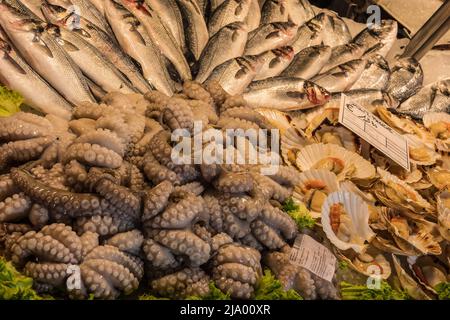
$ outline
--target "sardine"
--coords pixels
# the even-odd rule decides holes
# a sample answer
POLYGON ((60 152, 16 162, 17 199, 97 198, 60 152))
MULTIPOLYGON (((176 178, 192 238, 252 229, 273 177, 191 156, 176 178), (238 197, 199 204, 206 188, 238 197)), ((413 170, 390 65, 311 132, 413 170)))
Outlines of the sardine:
POLYGON ((303 78, 307 80, 317 75, 330 58, 331 54, 331 48, 328 46, 319 45, 317 46, 313 46, 306 48, 301 51, 296 55, 291 63, 281 74, 282 76, 303 78))
POLYGON ((183 81, 191 79, 191 74, 189 66, 184 56, 181 48, 179 47, 171 33, 165 28, 155 10, 140 0, 122 0, 121 4, 129 10, 140 22, 146 29, 151 40, 160 51, 173 65, 177 71, 180 77, 183 81))
POLYGON ((214 68, 228 60, 241 56, 244 52, 245 45, 247 41, 248 35, 247 29, 245 23, 241 22, 235 22, 224 27, 211 38, 203 51, 199 60, 199 69, 196 80, 201 83, 205 81, 212 72, 214 68))
POLYGON ((261 10, 261 24, 267 24, 275 22, 287 22, 289 19, 289 15, 288 0, 266 0, 261 10))
POLYGON ((0 51, 2 55, 0 59, 0 82, 13 90, 17 91, 24 97, 26 104, 39 111, 45 114, 51 114, 66 119, 70 119, 72 106, 61 96, 24 61, 10 44, 0 37, 0 51))
POLYGON ((254 80, 262 80, 268 78, 277 76, 281 74, 285 69, 292 61, 294 57, 294 52, 292 47, 288 46, 268 51, 259 55, 264 62, 261 68, 258 72, 254 80))
POLYGON ((332 48, 332 52, 331 56, 329 60, 325 65, 322 70, 323 73, 337 66, 345 63, 349 61, 361 58, 364 53, 364 47, 358 45, 353 43, 348 43, 350 44, 346 44, 332 48))
POLYGON ((317 75, 310 80, 315 83, 324 88, 330 92, 343 92, 348 90, 358 79, 361 75, 365 68, 366 61, 361 59, 355 59, 340 65, 324 73, 317 75))
POLYGON ((315 16, 314 10, 308 0, 287 0, 287 4, 289 12, 289 16, 290 20, 299 26, 303 25, 305 23, 311 19, 315 16))
POLYGON ((105 9, 106 17, 110 24, 121 46, 125 51, 129 55, 139 63, 143 71, 144 76, 151 85, 158 90, 168 95, 173 95, 173 85, 167 70, 164 65, 163 58, 153 44, 146 30, 137 18, 132 14, 123 6, 113 0, 105 0, 105 9))
POLYGON ((299 27, 298 31, 291 45, 293 47, 296 54, 302 50, 308 47, 322 44, 323 34, 325 30, 325 26, 327 22, 326 18, 327 16, 323 13, 321 13, 316 16, 299 27))
POLYGON ((352 41, 352 37, 346 24, 343 19, 341 19, 338 15, 334 14, 328 14, 327 19, 328 21, 325 26, 325 31, 323 34, 323 44, 331 47, 335 47, 346 44, 352 41))
POLYGON ((115 67, 103 54, 77 34, 54 25, 48 25, 46 28, 46 32, 48 32, 65 51, 68 55, 78 66, 85 76, 89 78, 106 92, 118 91, 124 93, 131 93, 135 92, 131 84, 115 67))
POLYGON ((413 58, 403 58, 399 59, 391 69, 391 75, 388 86, 386 90, 389 93, 399 102, 401 102, 416 94, 422 85, 424 76, 423 71, 419 63, 413 58))
POLYGON ((263 62, 260 56, 243 56, 229 60, 218 66, 213 70, 211 74, 205 82, 205 84, 214 81, 218 82, 223 88, 227 92, 231 95, 242 94, 254 78, 262 66, 263 62))
POLYGON ((245 21, 247 25, 248 29, 249 33, 250 32, 258 28, 260 24, 261 20, 261 9, 258 0, 251 0, 251 2, 249 12, 245 21))
POLYGON ((405 101, 394 111, 404 115, 412 116, 410 117, 417 119, 422 119, 423 115, 429 112, 443 112, 450 113, 450 78, 441 80, 423 87, 416 94, 405 101))
POLYGON ((362 73, 358 80, 354 83, 351 89, 353 90, 360 89, 372 89, 385 90, 388 84, 390 76, 390 71, 388 63, 381 55, 376 55, 371 58, 367 60, 367 63, 365 69, 362 73))
POLYGON ((392 47, 397 38, 398 26, 397 22, 393 20, 382 20, 380 24, 373 24, 372 26, 367 28, 362 31, 353 39, 353 43, 357 44, 367 50, 379 44, 383 44, 383 51, 377 53, 385 57, 392 47))
POLYGON ((27 14, 9 5, 4 0, 0 4, 0 24, 14 45, 29 65, 49 83, 65 98, 74 105, 78 105, 86 101, 95 102, 94 98, 90 92, 85 79, 80 70, 53 38, 44 29, 41 22, 30 19, 27 14))
POLYGON ((209 35, 207 26, 202 13, 196 1, 194 0, 177 0, 179 6, 186 23, 186 30, 187 46, 195 58, 197 60, 198 60, 209 39, 209 35))
POLYGON ((330 98, 330 93, 323 88, 309 81, 298 78, 290 77, 274 77, 268 79, 252 82, 244 93, 243 97, 251 108, 256 108, 265 107, 285 111, 306 109, 326 103, 330 98))
POLYGON ((288 45, 294 38, 296 34, 298 26, 291 22, 278 22, 262 25, 255 30, 249 33, 248 37, 248 41, 245 48, 245 55, 255 55, 277 48, 288 45))
MULTIPOLYGON (((156 11, 161 21, 166 28, 172 35, 183 52, 186 50, 185 37, 185 32, 183 26, 183 22, 181 12, 176 0, 144 0, 150 7, 156 11)), ((194 2, 196 0, 191 0, 194 2)))
POLYGON ((235 22, 244 22, 249 12, 251 0, 225 0, 213 13, 208 23, 208 28, 210 36, 212 36, 217 33, 220 29, 229 24, 235 22))
MULTIPOLYGON (((110 35, 82 17, 77 17, 74 13, 69 11, 62 7, 53 5, 45 1, 42 5, 42 11, 47 21, 58 26, 63 27, 76 33, 89 43, 100 51, 119 71, 123 73, 128 80, 132 83, 134 87, 142 93, 149 91, 152 88, 142 75, 134 63, 130 58, 116 43, 116 41, 112 41, 110 35)), ((103 5, 106 1, 102 0, 103 5)))

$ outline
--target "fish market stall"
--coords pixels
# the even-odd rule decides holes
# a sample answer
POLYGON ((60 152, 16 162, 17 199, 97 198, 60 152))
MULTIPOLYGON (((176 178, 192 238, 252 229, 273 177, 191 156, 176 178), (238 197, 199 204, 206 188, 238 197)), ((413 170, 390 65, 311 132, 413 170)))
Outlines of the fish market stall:
POLYGON ((450 299, 450 56, 448 32, 421 57, 408 53, 425 23, 445 1, 433 0, 421 9, 423 1, 199 0, 0 0, 0 299, 112 299, 357 300, 450 299), (421 13, 411 21, 413 9, 421 13))

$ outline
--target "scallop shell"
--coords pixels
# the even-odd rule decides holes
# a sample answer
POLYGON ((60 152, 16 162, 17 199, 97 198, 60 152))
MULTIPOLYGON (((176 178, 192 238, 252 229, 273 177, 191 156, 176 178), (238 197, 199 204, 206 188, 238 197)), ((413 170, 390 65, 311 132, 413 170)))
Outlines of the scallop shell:
POLYGON ((343 127, 338 127, 323 125, 320 129, 315 132, 315 135, 317 142, 324 142, 320 139, 324 133, 331 133, 338 136, 339 137, 341 142, 341 146, 350 151, 355 152, 357 151, 356 137, 355 136, 351 131, 343 127))
POLYGON ((420 300, 431 300, 431 298, 425 293, 417 282, 405 271, 401 265, 399 258, 392 254, 393 263, 401 286, 408 294, 410 296, 415 299, 420 300))
POLYGON ((427 176, 430 181, 437 189, 441 190, 450 186, 450 170, 441 168, 439 167, 435 167, 427 171, 427 176))
POLYGON ((366 193, 360 190, 354 183, 349 180, 345 180, 340 182, 339 187, 340 191, 344 191, 354 193, 359 196, 365 201, 369 204, 373 204, 377 201, 371 193, 366 193))
POLYGON ((427 289, 433 293, 438 294, 434 288, 439 284, 445 282, 447 282, 447 278, 445 268, 435 263, 430 256, 423 256, 416 258, 412 259, 408 259, 409 267, 411 271, 419 283, 427 289))
POLYGON ((302 171, 313 169, 318 162, 327 158, 340 161, 343 165, 343 170, 336 176, 341 180, 348 177, 361 180, 370 179, 376 175, 375 168, 371 163, 360 156, 356 153, 349 151, 342 147, 332 144, 324 144, 320 143, 306 146, 298 152, 296 163, 299 169, 302 171))
POLYGON ((352 269, 366 276, 372 276, 376 275, 383 279, 388 279, 391 274, 391 267, 389 262, 380 251, 372 248, 369 248, 374 251, 378 251, 378 252, 370 254, 366 252, 356 256, 351 259, 346 256, 341 252, 337 252, 337 256, 342 260, 346 262, 352 269))
POLYGON ((282 134, 281 139, 281 147, 280 145, 282 157, 286 164, 293 166, 295 166, 296 159, 297 157, 297 153, 304 147, 310 143, 302 135, 301 131, 291 127, 282 134))
MULTIPOLYGON (((435 123, 444 122, 447 124, 447 129, 449 125, 450 127, 450 116, 448 113, 438 112, 432 112, 425 114, 423 118, 423 122, 426 128, 430 129, 431 125, 435 123)), ((438 150, 445 152, 450 152, 450 138, 445 140, 441 139, 436 139, 435 143, 438 150)))
POLYGON ((284 134, 288 129, 292 127, 290 123, 290 120, 287 114, 281 111, 273 109, 263 108, 257 108, 259 109, 255 109, 258 113, 262 115, 273 127, 278 129, 279 131, 280 129, 280 136, 284 134))
POLYGON ((411 163, 414 163, 418 165, 431 165, 435 164, 437 160, 441 158, 439 154, 435 150, 430 148, 417 137, 417 136, 409 134, 404 135, 408 142, 410 158, 411 163), (419 149, 423 152, 424 159, 419 159, 415 158, 415 154, 414 150, 416 150, 419 149))
POLYGON ((442 237, 448 241, 450 241, 450 207, 446 203, 450 203, 450 192, 446 191, 437 196, 437 202, 438 222, 439 230, 441 234, 442 237))
POLYGON ((375 233, 371 229, 369 225, 369 213, 367 204, 359 197, 352 193, 340 191, 330 194, 322 206, 322 214, 321 221, 324 231, 328 238, 338 249, 343 250, 353 249, 356 253, 361 253, 366 249, 365 241, 369 242, 375 237, 375 233), (352 223, 350 227, 350 233, 352 234, 353 242, 344 242, 337 237, 330 224, 330 210, 332 205, 338 203, 342 203, 346 212, 352 223))
POLYGON ((326 104, 309 110, 305 112, 303 111, 296 111, 289 113, 291 119, 291 125, 299 129, 304 130, 307 137, 312 137, 313 132, 327 119, 330 123, 335 123, 338 121, 339 109, 339 105, 331 103, 326 104))

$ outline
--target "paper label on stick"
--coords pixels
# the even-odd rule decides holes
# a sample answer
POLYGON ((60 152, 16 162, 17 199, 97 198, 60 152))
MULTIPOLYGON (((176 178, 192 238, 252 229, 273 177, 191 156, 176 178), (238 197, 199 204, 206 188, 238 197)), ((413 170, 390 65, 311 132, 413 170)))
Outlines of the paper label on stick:
POLYGON ((369 143, 403 168, 409 171, 410 169, 409 149, 407 140, 379 118, 374 115, 363 107, 353 102, 349 101, 348 97, 342 93, 339 116, 339 122, 347 128, 369 143))
POLYGON ((294 264, 304 268, 327 281, 331 281, 335 273, 336 257, 331 252, 331 251, 308 235, 302 234, 296 237, 296 239, 289 255, 289 260, 294 264))

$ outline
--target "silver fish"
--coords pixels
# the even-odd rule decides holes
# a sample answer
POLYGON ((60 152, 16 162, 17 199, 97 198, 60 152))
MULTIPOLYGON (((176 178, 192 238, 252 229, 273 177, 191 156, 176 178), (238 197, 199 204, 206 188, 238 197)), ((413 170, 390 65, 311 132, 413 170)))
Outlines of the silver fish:
POLYGON ((89 0, 91 4, 95 6, 98 11, 104 15, 104 0, 89 0))
POLYGON ((266 107, 286 111, 306 109, 326 103, 330 97, 330 93, 323 88, 309 81, 303 79, 291 77, 274 77, 268 79, 252 82, 244 93, 243 97, 251 108, 266 107))
POLYGON ((248 31, 250 32, 254 30, 259 27, 261 19, 261 9, 258 0, 251 0, 251 2, 249 12, 245 21, 248 27, 248 31))
POLYGON ((234 22, 244 22, 249 12, 251 0, 225 0, 213 13, 208 23, 208 28, 210 36, 212 36, 218 32, 224 26, 234 22))
POLYGON ((324 88, 330 92, 343 92, 348 90, 358 79, 361 75, 365 68, 366 61, 361 59, 355 59, 340 65, 324 73, 317 75, 310 80, 315 83, 324 88))
MULTIPOLYGON (((370 112, 375 112, 376 108, 381 106, 387 108, 391 108, 397 106, 398 104, 389 94, 383 91, 375 89, 358 89, 352 90, 343 93, 348 97, 350 101, 354 102, 363 107, 370 112)), ((333 93, 330 100, 326 105, 327 107, 331 107, 339 109, 341 102, 341 97, 342 93, 333 93)))
POLYGON ((115 67, 103 54, 77 34, 54 25, 49 25, 45 28, 49 35, 53 36, 56 41, 65 51, 68 55, 78 66, 85 76, 94 82, 106 92, 118 91, 124 93, 131 93, 135 92, 131 84, 115 67))
POLYGON ((85 79, 80 70, 57 43, 44 29, 41 22, 30 19, 27 14, 9 5, 4 1, 0 3, 0 24, 14 45, 29 65, 59 92, 64 97, 72 104, 77 105, 85 101, 95 102, 94 98, 90 92, 85 79))
POLYGON ((293 48, 289 46, 285 46, 280 48, 268 51, 259 55, 264 62, 261 68, 258 72, 254 80, 262 80, 267 78, 274 77, 280 75, 283 71, 292 61, 294 57, 294 53, 293 48))
POLYGON ((144 76, 151 85, 158 90, 168 95, 172 95, 174 89, 169 75, 164 65, 163 59, 158 51, 153 44, 146 30, 136 17, 129 12, 125 7, 113 0, 105 0, 105 9, 106 17, 115 33, 120 44, 124 51, 139 63, 143 71, 144 76))
POLYGON ((206 84, 213 81, 218 82, 223 88, 227 92, 231 95, 242 94, 254 78, 262 66, 263 60, 258 56, 243 56, 229 60, 218 66, 214 69, 208 78, 204 83, 206 84))
MULTIPOLYGON (((160 19, 163 24, 170 32, 183 52, 186 50, 185 37, 185 32, 183 26, 183 22, 181 13, 176 0, 144 0, 150 7, 156 11, 160 19)), ((192 1, 195 2, 195 0, 192 1)))
POLYGON ((90 90, 95 98, 99 101, 100 101, 104 98, 103 97, 108 93, 91 80, 88 78, 86 78, 90 90))
POLYGON ((293 47, 296 54, 302 50, 308 47, 322 44, 323 35, 327 21, 326 18, 327 17, 325 13, 321 13, 316 16, 299 27, 298 31, 291 45, 293 47))
POLYGON ((180 7, 181 11, 186 23, 186 30, 187 46, 197 61, 201 54, 209 39, 208 29, 201 10, 195 0, 177 0, 177 2, 180 7))
POLYGON ((20 0, 20 3, 24 5, 27 8, 38 18, 44 21, 45 21, 45 19, 41 11, 41 5, 43 1, 44 0, 20 0))
POLYGON ((436 82, 423 87, 416 94, 405 101, 395 110, 395 112, 412 117, 416 119, 422 119, 423 115, 428 112, 445 112, 450 113, 450 77, 436 82))
POLYGON ((388 84, 390 76, 390 69, 387 61, 380 55, 376 55, 371 58, 367 60, 367 63, 365 69, 362 73, 358 80, 355 82, 351 88, 352 90, 361 89, 372 89, 385 90, 388 84))
MULTIPOLYGON (((76 33, 89 43, 100 51, 119 71, 123 73, 128 80, 132 83, 134 87, 142 93, 149 91, 152 88, 142 75, 134 63, 127 54, 125 54, 115 41, 112 41, 110 35, 82 17, 78 17, 72 12, 62 7, 54 5, 44 1, 41 9, 47 21, 51 23, 72 31, 76 33)), ((104 4, 105 0, 102 0, 102 4, 104 4)))
POLYGON ((140 22, 146 29, 151 40, 160 51, 173 65, 177 71, 180 77, 183 81, 191 79, 191 74, 189 66, 183 54, 182 50, 178 45, 175 39, 169 31, 165 28, 155 10, 147 4, 142 2, 141 0, 122 0, 121 4, 129 10, 140 22))
POLYGON ((326 25, 326 29, 323 35, 323 44, 332 47, 343 45, 352 41, 352 37, 346 24, 340 17, 335 14, 327 14, 328 22, 326 25))
POLYGON ((346 44, 332 48, 332 52, 331 56, 329 60, 325 65, 322 70, 323 73, 337 66, 345 63, 349 61, 361 58, 364 53, 364 48, 358 45, 353 43, 348 43, 350 44, 346 44))
POLYGON ((291 22, 277 22, 273 23, 262 25, 253 31, 249 33, 248 37, 248 41, 245 48, 245 55, 255 55, 277 48, 287 45, 293 40, 296 34, 298 26, 291 22))
POLYGON ((201 83, 205 81, 212 72, 214 68, 228 60, 241 56, 244 52, 245 45, 247 41, 248 35, 247 29, 245 23, 241 22, 235 22, 224 27, 209 40, 208 43, 203 51, 199 60, 200 64, 196 80, 201 83))
POLYGON ((24 98, 26 103, 33 108, 45 114, 51 114, 66 119, 70 119, 72 106, 62 97, 24 61, 10 44, 0 37, 0 51, 2 55, 0 58, 0 82, 12 89, 20 93, 24 98))
POLYGON ((288 0, 266 0, 261 10, 261 24, 267 24, 275 22, 287 22, 289 19, 289 15, 288 0))
POLYGON ((287 0, 287 3, 289 11, 289 17, 291 21, 300 26, 302 25, 314 17, 315 15, 314 11, 309 1, 307 0, 287 0))
POLYGON ((317 75, 330 58, 331 54, 331 48, 328 46, 318 45, 305 48, 296 55, 291 63, 281 74, 282 76, 295 77, 306 79, 309 79, 317 75))
POLYGON ((398 101, 401 102, 416 94, 422 85, 424 76, 423 71, 419 63, 413 58, 403 58, 399 59, 391 69, 391 75, 388 86, 386 90, 389 93, 398 101))
POLYGON ((226 0, 209 0, 210 4, 210 12, 213 13, 214 13, 214 11, 226 0))
POLYGON ((380 43, 384 44, 383 51, 378 53, 385 57, 392 47, 397 38, 398 26, 397 22, 393 20, 382 20, 379 25, 375 24, 365 29, 358 34, 353 40, 354 43, 359 45, 363 47, 367 50, 371 48, 380 43))

